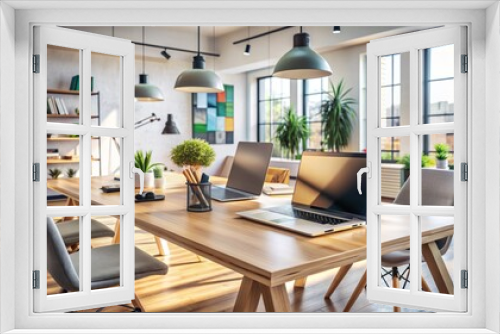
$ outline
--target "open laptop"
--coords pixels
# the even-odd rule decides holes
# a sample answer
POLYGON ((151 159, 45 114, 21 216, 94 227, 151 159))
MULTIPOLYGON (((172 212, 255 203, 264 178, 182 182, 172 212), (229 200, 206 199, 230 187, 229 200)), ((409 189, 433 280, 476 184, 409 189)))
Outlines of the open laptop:
POLYGON ((211 198, 220 201, 232 201, 253 199, 257 198, 261 194, 272 153, 273 147, 273 143, 239 142, 228 178, 228 181, 225 187, 214 186, 211 191, 211 198))
POLYGON ((255 221, 312 237, 347 229, 366 224, 366 175, 362 179, 362 195, 357 192, 357 173, 361 168, 366 167, 366 154, 362 153, 305 152, 303 152, 291 205, 254 210, 236 213, 240 216, 255 221))

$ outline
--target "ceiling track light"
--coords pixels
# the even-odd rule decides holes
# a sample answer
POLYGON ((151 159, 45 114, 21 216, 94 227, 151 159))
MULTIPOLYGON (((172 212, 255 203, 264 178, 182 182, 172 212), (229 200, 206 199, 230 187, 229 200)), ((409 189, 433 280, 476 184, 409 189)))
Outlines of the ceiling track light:
POLYGON ((333 29, 333 33, 335 34, 339 34, 341 31, 341 27, 339 26, 334 26, 333 29))
POLYGON ((193 59, 192 69, 183 71, 177 78, 174 88, 179 91, 190 93, 218 93, 224 91, 224 87, 220 78, 214 71, 205 69, 205 61, 200 52, 200 37, 201 33, 199 25, 198 28, 198 50, 197 54, 193 59))
POLYGON ((165 58, 167 59, 165 60, 169 60, 171 57, 171 56, 167 51, 167 49, 164 50, 159 53, 165 58))
POLYGON ((276 77, 292 79, 309 79, 330 76, 332 71, 327 61, 319 54, 309 47, 310 39, 309 34, 303 32, 300 26, 300 33, 294 35, 293 41, 294 47, 281 57, 275 67, 272 75, 276 77))
POLYGON ((251 46, 250 44, 246 44, 246 46, 243 54, 246 56, 249 56, 251 53, 251 46))

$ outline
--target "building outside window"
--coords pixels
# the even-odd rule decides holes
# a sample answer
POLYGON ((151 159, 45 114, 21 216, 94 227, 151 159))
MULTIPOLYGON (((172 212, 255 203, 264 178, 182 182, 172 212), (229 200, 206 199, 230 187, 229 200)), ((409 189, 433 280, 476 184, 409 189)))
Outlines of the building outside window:
POLYGON ((290 80, 268 76, 266 77, 257 78, 258 92, 258 142, 270 142, 274 143, 274 147, 273 156, 282 157, 283 153, 281 149, 274 138, 275 138, 276 129, 286 112, 290 107, 291 103, 290 80))
POLYGON ((321 144, 323 136, 321 122, 321 106, 324 101, 328 99, 329 85, 329 77, 324 77, 322 78, 303 80, 303 114, 307 117, 310 131, 310 136, 307 149, 321 149, 321 144))

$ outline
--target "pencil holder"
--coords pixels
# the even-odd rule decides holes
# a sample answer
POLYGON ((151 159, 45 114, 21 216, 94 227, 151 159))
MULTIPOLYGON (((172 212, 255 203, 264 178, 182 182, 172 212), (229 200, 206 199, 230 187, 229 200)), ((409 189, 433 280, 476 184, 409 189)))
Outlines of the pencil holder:
POLYGON ((211 183, 194 183, 186 182, 187 190, 187 211, 192 212, 207 212, 212 210, 211 203, 211 183))

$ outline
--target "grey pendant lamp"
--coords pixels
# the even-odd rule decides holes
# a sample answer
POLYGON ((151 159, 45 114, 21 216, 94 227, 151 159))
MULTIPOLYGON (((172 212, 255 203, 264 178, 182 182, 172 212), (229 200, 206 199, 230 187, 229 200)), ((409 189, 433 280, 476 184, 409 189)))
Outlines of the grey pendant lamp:
POLYGON ((313 50, 309 46, 310 39, 309 34, 303 32, 300 26, 300 33, 294 35, 294 47, 280 58, 274 69, 273 76, 276 77, 292 79, 308 79, 329 76, 332 74, 332 70, 326 60, 313 50))
POLYGON ((173 115, 171 114, 167 114, 167 120, 165 124, 165 126, 162 132, 163 135, 170 134, 180 134, 180 132, 175 122, 174 120, 173 122, 173 115))
POLYGON ((156 86, 148 83, 148 76, 145 72, 145 27, 142 27, 142 74, 139 75, 139 84, 135 84, 135 96, 136 100, 145 102, 149 102, 164 101, 164 96, 161 90, 156 86))
POLYGON ((223 84, 219 76, 213 71, 205 69, 205 61, 200 52, 200 28, 198 25, 198 44, 197 55, 193 59, 193 68, 182 72, 177 79, 174 88, 179 91, 191 93, 214 93, 223 92, 224 90, 223 84))

